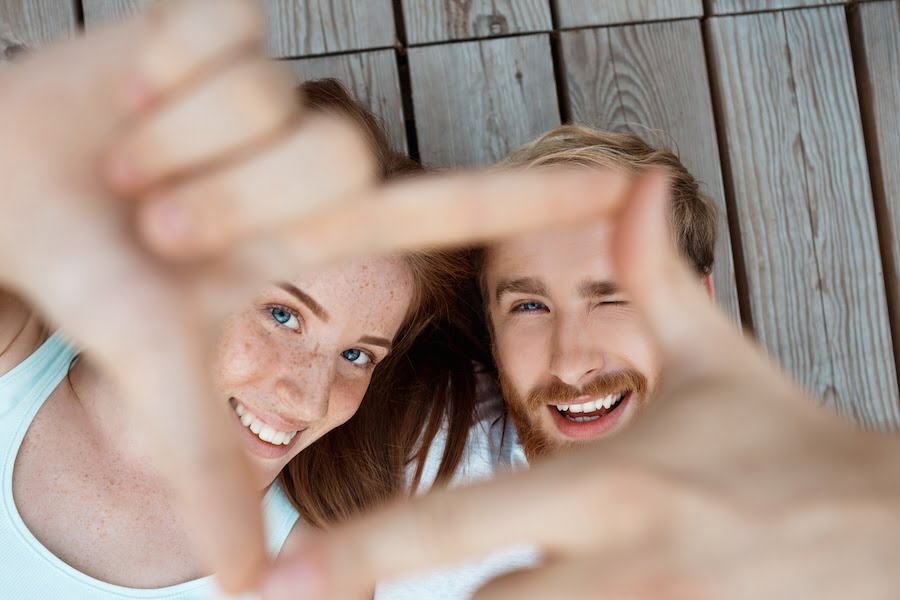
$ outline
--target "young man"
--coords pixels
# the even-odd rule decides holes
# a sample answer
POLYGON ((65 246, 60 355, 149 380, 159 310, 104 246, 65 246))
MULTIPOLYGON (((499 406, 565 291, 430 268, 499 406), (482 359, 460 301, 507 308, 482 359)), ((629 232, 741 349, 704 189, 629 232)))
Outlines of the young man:
MULTIPOLYGON (((581 226, 516 235, 487 245, 477 252, 476 269, 500 390, 485 381, 477 424, 471 429, 464 459, 453 480, 454 486, 490 477, 505 470, 521 468, 546 455, 616 433, 629 425, 653 399, 661 368, 646 330, 613 276, 610 222, 597 220, 581 226)), ((500 165, 505 170, 565 169, 580 168, 637 174, 651 168, 665 172, 671 182, 671 232, 680 252, 696 271, 696 282, 711 298, 713 290, 711 274, 716 236, 715 208, 692 176, 670 150, 654 148, 632 135, 606 132, 568 124, 552 130, 507 157, 500 165)), ((533 565, 537 554, 527 549, 516 549, 447 571, 379 588, 379 598, 467 598, 482 583, 501 572, 533 565)), ((439 457, 444 450, 439 441, 429 452, 439 457)), ((565 518, 565 507, 559 507, 560 518, 565 518)))
MULTIPOLYGON (((661 369, 638 317, 613 277, 609 223, 600 221, 571 229, 542 231, 508 238, 483 248, 479 268, 480 286, 504 403, 503 418, 508 435, 517 436, 528 461, 577 443, 608 436, 627 426, 652 399, 661 369)), ((502 164, 507 169, 578 167, 636 172, 652 166, 667 173, 672 183, 672 233, 682 256, 693 266, 701 283, 712 297, 713 286, 711 274, 716 236, 715 206, 700 190, 698 183, 670 150, 653 148, 635 136, 569 125, 559 127, 510 155, 502 164)))

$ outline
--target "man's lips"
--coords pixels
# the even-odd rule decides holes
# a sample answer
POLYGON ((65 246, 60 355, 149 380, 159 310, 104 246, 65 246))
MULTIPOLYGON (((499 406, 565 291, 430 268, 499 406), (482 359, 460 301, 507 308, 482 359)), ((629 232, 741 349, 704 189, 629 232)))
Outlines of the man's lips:
POLYGON ((623 422, 623 418, 630 403, 632 393, 631 390, 597 398, 582 397, 576 400, 574 404, 547 405, 547 408, 556 427, 564 436, 574 440, 579 440, 595 438, 610 432, 623 422))

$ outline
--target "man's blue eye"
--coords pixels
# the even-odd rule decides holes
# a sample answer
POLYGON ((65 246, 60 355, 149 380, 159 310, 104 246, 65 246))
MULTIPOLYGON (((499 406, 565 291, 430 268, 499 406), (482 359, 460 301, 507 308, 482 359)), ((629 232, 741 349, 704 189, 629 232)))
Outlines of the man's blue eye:
POLYGON ((281 325, 293 330, 297 330, 300 328, 300 324, 299 320, 295 314, 283 307, 279 306, 274 306, 269 309, 274 320, 281 325))
POLYGON ((370 363, 372 360, 369 354, 358 349, 350 349, 341 353, 341 356, 350 362, 356 365, 362 366, 370 363))
POLYGON ((533 301, 529 301, 517 305, 514 310, 521 312, 530 312, 543 309, 546 306, 541 303, 533 301))

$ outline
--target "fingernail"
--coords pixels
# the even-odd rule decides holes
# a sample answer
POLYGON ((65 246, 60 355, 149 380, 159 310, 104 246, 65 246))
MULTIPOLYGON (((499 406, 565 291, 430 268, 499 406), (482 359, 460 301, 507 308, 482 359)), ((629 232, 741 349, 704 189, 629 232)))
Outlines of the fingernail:
POLYGON ((267 600, 317 600, 323 597, 323 583, 320 572, 308 561, 293 561, 288 564, 282 565, 266 576, 262 585, 262 599, 267 600))
POLYGON ((173 198, 164 198, 152 201, 145 207, 143 217, 148 232, 153 240, 165 243, 182 241, 188 238, 191 233, 193 226, 190 214, 182 204, 173 198))

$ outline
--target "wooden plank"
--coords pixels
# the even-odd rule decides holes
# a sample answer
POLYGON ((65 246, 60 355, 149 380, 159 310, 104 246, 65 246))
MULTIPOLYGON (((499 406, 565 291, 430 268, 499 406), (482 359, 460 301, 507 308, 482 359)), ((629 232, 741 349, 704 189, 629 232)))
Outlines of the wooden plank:
POLYGON ((81 0, 83 8, 84 22, 85 28, 89 30, 107 23, 122 20, 137 13, 159 0, 81 0))
POLYGON ((560 34, 565 81, 573 121, 592 125, 599 128, 636 134, 655 146, 665 145, 676 151, 689 171, 703 184, 704 190, 715 202, 719 212, 719 235, 713 273, 718 303, 738 323, 740 317, 725 197, 700 25, 697 20, 691 20, 569 31, 560 34))
POLYGON ((396 38, 392 0, 265 0, 270 32, 270 49, 273 55, 280 57, 294 57, 366 49, 392 47, 396 42, 396 38))
POLYGON ((720 15, 757 12, 821 6, 846 3, 846 0, 707 0, 707 15, 720 15))
POLYGON ((420 154, 425 165, 437 167, 489 164, 503 158, 509 151, 560 123, 560 119, 548 34, 539 34, 433 46, 413 47, 409 49, 409 64, 420 154))
POLYGON ((843 7, 713 18, 708 21, 713 79, 726 141, 726 165, 737 210, 754 328, 761 342, 807 387, 839 413, 869 427, 895 429, 900 421, 900 409, 877 237, 843 7))
POLYGON ((74 35, 77 30, 76 0, 0 0, 0 63, 9 60, 31 48, 74 35))
POLYGON ((900 356, 900 205, 897 201, 900 197, 900 3, 895 0, 861 3, 851 10, 851 34, 856 62, 856 73, 866 141, 885 275, 889 312, 891 317, 895 360, 900 356))
POLYGON ((490 37, 500 35, 547 31, 553 29, 549 0, 470 0, 466 2, 455 0, 403 0, 403 12, 407 39, 410 44, 418 44, 454 40, 490 37))
MULTIPOLYGON (((396 41, 392 0, 275 0, 264 0, 263 5, 267 15, 269 52, 276 57, 296 57, 364 49, 392 47, 396 41)), ((105 22, 122 19, 160 0, 83 0, 85 27, 96 26, 105 22)))
POLYGON ((594 25, 606 25, 699 17, 703 15, 703 7, 702 0, 607 0, 590 2, 583 0, 555 0, 558 22, 560 28, 570 28, 594 25))
POLYGON ((287 62, 297 75, 299 81, 331 77, 341 80, 352 94, 364 105, 380 118, 391 141, 396 149, 407 152, 407 142, 398 72, 394 49, 368 52, 291 60, 287 62))

